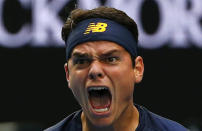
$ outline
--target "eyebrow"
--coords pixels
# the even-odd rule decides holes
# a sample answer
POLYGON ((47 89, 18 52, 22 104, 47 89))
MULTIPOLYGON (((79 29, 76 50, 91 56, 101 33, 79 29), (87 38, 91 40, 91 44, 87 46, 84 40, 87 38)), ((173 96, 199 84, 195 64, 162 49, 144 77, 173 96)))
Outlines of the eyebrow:
MULTIPOLYGON (((106 57, 111 55, 115 53, 119 53, 120 51, 116 49, 111 50, 107 51, 100 55, 102 57, 106 57)), ((87 53, 77 52, 73 52, 72 56, 75 57, 89 57, 89 54, 87 53)))
POLYGON ((88 57, 89 55, 87 53, 75 52, 71 55, 74 57, 88 57))
POLYGON ((108 51, 102 54, 101 53, 101 57, 106 57, 111 55, 115 53, 120 53, 120 51, 116 49, 114 49, 109 51, 108 51))

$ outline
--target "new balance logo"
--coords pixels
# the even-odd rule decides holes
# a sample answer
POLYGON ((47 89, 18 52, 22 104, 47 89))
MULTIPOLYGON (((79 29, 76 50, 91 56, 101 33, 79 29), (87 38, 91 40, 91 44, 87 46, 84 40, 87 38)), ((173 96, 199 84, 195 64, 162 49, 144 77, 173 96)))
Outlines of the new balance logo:
POLYGON ((89 34, 91 31, 92 33, 99 32, 104 32, 106 30, 107 24, 108 23, 104 23, 98 22, 97 24, 93 23, 90 23, 84 33, 85 34, 89 34))

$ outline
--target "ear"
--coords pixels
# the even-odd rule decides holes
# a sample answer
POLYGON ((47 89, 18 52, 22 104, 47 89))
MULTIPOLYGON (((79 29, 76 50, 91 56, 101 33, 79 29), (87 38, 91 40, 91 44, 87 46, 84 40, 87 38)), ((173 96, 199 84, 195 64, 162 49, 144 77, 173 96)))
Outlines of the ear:
POLYGON ((134 71, 135 75, 135 83, 137 83, 141 82, 142 78, 143 78, 144 68, 143 58, 140 56, 138 56, 137 58, 136 56, 135 63, 134 71))
POLYGON ((64 67, 66 75, 66 79, 68 83, 68 87, 70 88, 69 78, 69 74, 68 65, 66 62, 64 65, 64 67))

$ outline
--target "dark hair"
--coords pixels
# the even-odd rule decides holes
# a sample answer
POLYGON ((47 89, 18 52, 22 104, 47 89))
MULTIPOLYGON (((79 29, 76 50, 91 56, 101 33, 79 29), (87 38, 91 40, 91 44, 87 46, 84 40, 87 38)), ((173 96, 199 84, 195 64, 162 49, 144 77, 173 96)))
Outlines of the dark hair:
MULTIPOLYGON (((67 20, 62 28, 62 39, 66 42, 68 37, 70 33, 76 26, 79 22, 86 19, 95 18, 102 18, 111 20, 116 22, 122 25, 128 29, 132 34, 133 35, 136 42, 137 44, 138 42, 138 32, 137 25, 134 20, 129 17, 126 13, 120 10, 118 10, 114 8, 103 6, 90 10, 76 9, 72 11, 67 19, 67 20)), ((132 59, 132 62, 134 62, 134 59, 131 55, 132 59)), ((133 64, 134 66, 134 63, 133 64)))

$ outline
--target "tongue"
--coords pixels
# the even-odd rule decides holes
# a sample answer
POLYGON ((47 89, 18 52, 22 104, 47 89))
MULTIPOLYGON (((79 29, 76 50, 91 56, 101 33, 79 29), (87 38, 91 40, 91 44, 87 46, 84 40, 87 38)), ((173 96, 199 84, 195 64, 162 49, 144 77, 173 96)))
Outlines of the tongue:
POLYGON ((109 107, 111 103, 110 98, 111 97, 107 94, 103 95, 91 95, 90 97, 90 101, 93 108, 97 109, 101 109, 109 107))

